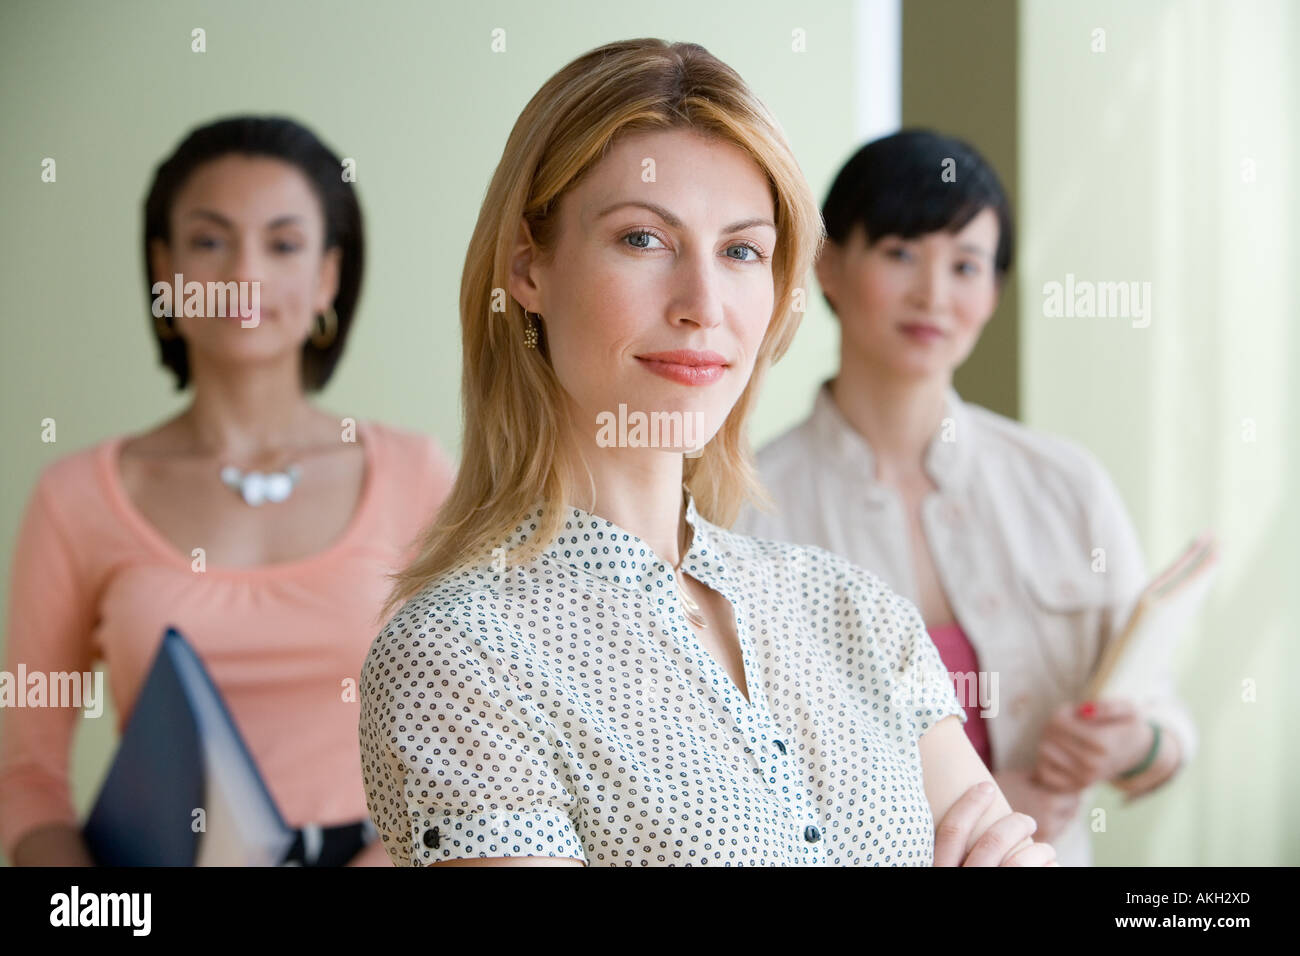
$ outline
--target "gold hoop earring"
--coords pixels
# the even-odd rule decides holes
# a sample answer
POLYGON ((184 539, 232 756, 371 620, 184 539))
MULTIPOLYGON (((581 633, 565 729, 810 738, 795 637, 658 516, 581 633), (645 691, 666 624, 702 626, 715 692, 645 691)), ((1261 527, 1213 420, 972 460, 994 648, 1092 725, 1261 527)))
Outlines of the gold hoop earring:
POLYGON ((163 317, 155 316, 153 320, 156 332, 159 338, 163 340, 172 340, 179 337, 179 333, 176 327, 175 322, 170 313, 165 313, 163 317))
MULTIPOLYGON (((526 310, 524 312, 527 323, 524 334, 524 348, 537 349, 538 337, 537 324, 533 315, 526 310)), ((536 315, 536 319, 540 319, 540 315, 536 315)))
POLYGON ((337 335, 338 323, 337 315, 332 305, 326 312, 319 315, 317 323, 313 330, 310 339, 313 345, 319 349, 326 349, 333 343, 337 335))

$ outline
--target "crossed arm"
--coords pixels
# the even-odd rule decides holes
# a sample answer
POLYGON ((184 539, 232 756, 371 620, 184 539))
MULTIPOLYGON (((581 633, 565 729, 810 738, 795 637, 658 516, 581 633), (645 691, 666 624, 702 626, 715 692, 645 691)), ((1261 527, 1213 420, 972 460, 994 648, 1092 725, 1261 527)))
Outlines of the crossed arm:
MULTIPOLYGON (((934 866, 1057 866, 1054 850, 1047 844, 1031 840, 1037 824, 1028 816, 1013 811, 967 737, 957 716, 945 717, 919 739, 925 793, 936 825, 934 866), (982 793, 974 788, 987 781, 993 788, 990 793, 982 793)), ((435 866, 505 866, 584 865, 582 860, 568 858, 514 857, 463 859, 429 864, 435 866)))
POLYGON ((1054 849, 1045 843, 1033 841, 1031 835, 1038 826, 1030 816, 1014 812, 966 735, 958 717, 949 715, 919 738, 924 787, 936 827, 934 866, 1057 866, 1054 849), (992 793, 982 794, 973 788, 985 781, 993 787, 992 793))
MULTIPOLYGON (((925 791, 936 826, 935 865, 995 865, 1006 860, 1008 865, 1054 865, 1054 855, 1046 844, 1031 842, 1031 818, 1014 813, 999 790, 985 796, 972 789, 984 780, 997 785, 971 745, 957 717, 949 715, 919 738, 925 791)), ((64 865, 91 864, 74 829, 55 827, 24 840, 13 861, 20 865, 59 863, 64 865)), ((584 865, 579 859, 540 857, 462 859, 431 864, 438 866, 515 866, 584 865)), ((374 841, 352 865, 381 867, 390 863, 380 841, 374 841)))

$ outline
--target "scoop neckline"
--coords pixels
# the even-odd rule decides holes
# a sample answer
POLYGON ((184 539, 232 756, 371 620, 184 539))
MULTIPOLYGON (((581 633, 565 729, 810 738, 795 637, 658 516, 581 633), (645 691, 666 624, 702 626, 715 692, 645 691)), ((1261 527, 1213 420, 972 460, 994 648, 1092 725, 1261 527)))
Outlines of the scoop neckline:
MULTIPOLYGON (((273 577, 293 574, 330 560, 350 547, 362 533, 368 523, 376 495, 377 433, 368 420, 358 419, 357 424, 364 457, 364 472, 361 491, 348 522, 342 532, 323 549, 312 554, 286 561, 246 566, 214 565, 208 562, 203 573, 225 577, 273 577)), ((151 522, 136 507, 126 492, 118 465, 121 447, 130 436, 122 434, 103 443, 99 460, 101 478, 107 489, 110 502, 118 514, 150 549, 173 565, 191 571, 193 559, 182 552, 151 522)))

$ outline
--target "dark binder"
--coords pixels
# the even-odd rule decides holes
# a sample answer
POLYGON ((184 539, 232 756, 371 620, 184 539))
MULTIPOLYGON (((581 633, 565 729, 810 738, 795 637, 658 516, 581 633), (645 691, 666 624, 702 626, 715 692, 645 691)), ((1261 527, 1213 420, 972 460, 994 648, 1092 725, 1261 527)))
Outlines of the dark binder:
POLYGON ((82 835, 99 866, 270 866, 279 864, 294 841, 295 831, 286 825, 215 685, 192 647, 174 627, 167 628, 82 835))

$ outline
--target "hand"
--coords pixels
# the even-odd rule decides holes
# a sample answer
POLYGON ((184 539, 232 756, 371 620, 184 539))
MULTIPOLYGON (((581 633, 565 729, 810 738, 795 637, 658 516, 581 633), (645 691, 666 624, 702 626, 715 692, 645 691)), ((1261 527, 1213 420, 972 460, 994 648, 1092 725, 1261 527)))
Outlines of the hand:
POLYGON ((990 786, 986 792, 981 791, 981 784, 976 784, 967 790, 950 808, 936 827, 934 866, 1057 866, 1054 847, 1042 842, 1032 842, 1023 848, 1019 845, 1037 829, 1036 821, 1024 814, 1014 812, 999 819, 984 832, 967 853, 966 849, 975 826, 994 799, 997 788, 990 786))
POLYGON ((1041 785, 1033 777, 1033 768, 999 770, 993 774, 994 778, 1013 810, 1027 814, 1040 824, 1037 834, 1041 839, 1050 842, 1058 836, 1076 815, 1080 800, 1080 791, 1061 792, 1041 785))
POLYGON ((1044 729, 1038 751, 1033 777, 1042 786, 1061 792, 1079 791, 1098 781, 1108 780, 1139 764, 1150 749, 1154 733, 1131 700, 1110 700, 1077 706, 1068 702, 1058 708, 1044 729))

